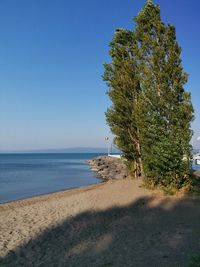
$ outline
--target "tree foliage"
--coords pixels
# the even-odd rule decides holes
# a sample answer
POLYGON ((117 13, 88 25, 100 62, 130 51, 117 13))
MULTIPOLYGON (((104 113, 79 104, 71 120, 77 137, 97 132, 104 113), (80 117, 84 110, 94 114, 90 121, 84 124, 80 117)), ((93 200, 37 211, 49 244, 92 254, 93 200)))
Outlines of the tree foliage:
POLYGON ((140 157, 139 136, 136 117, 137 111, 138 96, 140 92, 140 87, 136 60, 134 56, 132 47, 135 42, 134 32, 122 29, 118 29, 115 33, 114 37, 110 45, 110 55, 112 58, 112 64, 105 64, 105 72, 103 77, 110 89, 108 94, 113 104, 110 109, 106 112, 107 121, 112 131, 116 135, 115 142, 116 146, 121 149, 126 159, 133 164, 133 169, 135 176, 140 175, 140 157))
POLYGON ((147 181, 151 181, 155 184, 167 185, 172 184, 178 187, 182 185, 185 179, 189 177, 191 165, 190 167, 191 148, 189 144, 192 134, 190 126, 193 116, 193 108, 191 103, 190 94, 184 90, 184 86, 187 81, 187 75, 183 70, 181 63, 181 49, 177 42, 175 29, 171 24, 165 25, 162 21, 160 15, 160 8, 149 0, 135 18, 136 25, 135 30, 131 31, 123 29, 119 29, 115 32, 114 37, 110 45, 110 55, 112 60, 110 64, 105 64, 105 72, 103 77, 109 87, 108 94, 112 102, 112 106, 108 110, 106 114, 107 121, 112 131, 116 137, 115 141, 127 160, 132 163, 135 176, 142 174, 147 181))

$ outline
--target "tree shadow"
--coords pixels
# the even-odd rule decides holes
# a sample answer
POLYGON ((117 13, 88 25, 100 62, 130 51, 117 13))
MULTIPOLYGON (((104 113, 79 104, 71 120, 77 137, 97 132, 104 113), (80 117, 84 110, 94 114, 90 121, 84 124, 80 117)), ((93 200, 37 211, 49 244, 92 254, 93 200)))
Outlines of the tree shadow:
POLYGON ((187 198, 175 201, 166 199, 156 204, 154 197, 143 197, 132 203, 131 205, 123 207, 114 207, 103 211, 89 212, 84 212, 72 218, 68 219, 58 226, 46 230, 36 238, 10 252, 5 257, 0 259, 0 266, 10 266, 15 267, 20 266, 84 266, 99 266, 104 267, 113 266, 162 267, 187 266, 192 255, 200 251, 200 198, 187 198))

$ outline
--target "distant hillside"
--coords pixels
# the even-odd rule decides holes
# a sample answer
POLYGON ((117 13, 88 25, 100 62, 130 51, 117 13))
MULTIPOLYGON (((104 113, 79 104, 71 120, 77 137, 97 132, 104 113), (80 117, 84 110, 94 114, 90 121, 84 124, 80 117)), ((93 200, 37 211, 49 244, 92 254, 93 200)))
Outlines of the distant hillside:
MULTIPOLYGON (((107 154, 107 151, 109 151, 105 148, 100 148, 82 147, 77 147, 75 148, 54 149, 46 149, 28 150, 22 150, 4 151, 0 151, 0 153, 103 153, 107 154)), ((112 151, 112 153, 120 153, 120 151, 115 148, 113 148, 112 151)))

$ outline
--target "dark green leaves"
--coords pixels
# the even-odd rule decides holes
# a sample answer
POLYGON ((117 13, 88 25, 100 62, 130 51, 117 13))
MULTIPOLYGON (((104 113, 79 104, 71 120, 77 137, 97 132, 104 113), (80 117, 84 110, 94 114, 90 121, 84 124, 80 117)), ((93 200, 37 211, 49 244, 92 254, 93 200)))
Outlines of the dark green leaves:
POLYGON ((156 5, 151 1, 147 1, 145 5, 135 19, 136 27, 134 31, 125 30, 120 28, 116 31, 110 46, 111 63, 105 65, 105 72, 103 76, 109 88, 108 94, 112 102, 112 106, 106 113, 107 121, 112 131, 116 136, 116 143, 130 163, 133 162, 134 173, 138 175, 142 173, 145 178, 156 184, 180 186, 190 171, 190 167, 191 148, 189 144, 192 134, 190 126, 193 116, 193 108, 191 103, 190 94, 184 91, 184 86, 187 81, 187 75, 183 70, 181 63, 181 50, 176 39, 176 32, 174 27, 168 23, 167 27, 162 21, 160 15, 160 7, 156 5))

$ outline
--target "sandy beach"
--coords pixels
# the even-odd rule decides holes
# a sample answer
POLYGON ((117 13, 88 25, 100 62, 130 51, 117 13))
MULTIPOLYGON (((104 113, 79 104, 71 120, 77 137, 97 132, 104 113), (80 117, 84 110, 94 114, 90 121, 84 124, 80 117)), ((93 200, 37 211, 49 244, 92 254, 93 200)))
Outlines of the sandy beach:
POLYGON ((187 266, 191 256, 200 251, 200 232, 199 228, 200 214, 200 197, 193 198, 167 197, 157 192, 153 192, 143 188, 140 180, 123 179, 81 188, 32 198, 0 205, 0 266, 137 266, 187 266))

